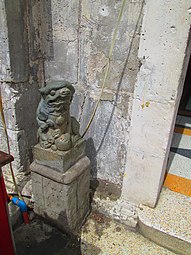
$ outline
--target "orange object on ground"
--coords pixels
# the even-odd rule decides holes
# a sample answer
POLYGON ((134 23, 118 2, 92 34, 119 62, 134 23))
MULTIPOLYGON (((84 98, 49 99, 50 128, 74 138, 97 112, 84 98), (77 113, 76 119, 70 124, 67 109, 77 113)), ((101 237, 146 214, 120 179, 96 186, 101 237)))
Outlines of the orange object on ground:
POLYGON ((178 176, 171 174, 167 174, 167 176, 163 185, 171 190, 185 195, 191 197, 191 180, 178 176))

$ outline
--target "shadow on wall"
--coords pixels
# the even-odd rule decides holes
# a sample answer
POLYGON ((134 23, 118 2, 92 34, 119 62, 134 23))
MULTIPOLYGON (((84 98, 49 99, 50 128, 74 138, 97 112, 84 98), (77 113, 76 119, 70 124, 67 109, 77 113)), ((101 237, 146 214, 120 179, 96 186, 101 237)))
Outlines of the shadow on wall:
MULTIPOLYGON (((28 1, 29 21, 29 44, 31 57, 32 61, 40 60, 39 59, 40 57, 42 62, 42 66, 41 68, 44 76, 44 63, 45 59, 48 60, 53 60, 54 58, 53 34, 52 21, 52 9, 51 0, 48 0, 44 1, 28 1)), ((32 66, 30 71, 35 72, 34 68, 32 66)))
POLYGON ((30 162, 31 162, 33 158, 32 151, 32 146, 34 146, 37 142, 37 130, 38 128, 36 118, 36 111, 40 98, 40 97, 37 84, 32 86, 29 85, 27 89, 23 92, 21 92, 21 96, 17 102, 15 107, 16 111, 16 115, 17 123, 18 126, 21 131, 21 135, 18 137, 18 141, 21 158, 21 164, 23 164, 25 170, 28 167, 24 165, 27 161, 27 155, 29 158, 30 162))
MULTIPOLYGON (((97 158, 96 160, 97 155, 102 147, 104 141, 107 134, 112 121, 119 97, 119 93, 121 88, 123 78, 130 58, 133 53, 133 48, 135 41, 136 37, 136 33, 140 31, 140 26, 143 14, 143 9, 145 2, 143 1, 137 21, 135 27, 131 42, 130 43, 128 52, 124 65, 119 81, 117 85, 116 91, 113 103, 113 107, 103 134, 101 141, 97 149, 95 148, 94 143, 92 138, 87 139, 87 148, 86 153, 91 163, 91 179, 92 177, 91 184, 92 193, 91 202, 98 186, 99 186, 99 182, 97 176, 98 171, 97 166, 97 158)), ((115 185, 116 187, 117 189, 117 185, 115 185)), ((120 196, 119 194, 116 196, 120 196)), ((107 185, 106 181, 105 184, 107 185)), ((111 190, 113 189, 112 187, 111 190)))
POLYGON ((114 114, 115 108, 116 108, 119 97, 119 93, 122 83, 123 78, 130 58, 131 54, 133 54, 133 51, 132 51, 134 43, 136 37, 136 33, 139 32, 140 28, 139 25, 140 27, 142 16, 144 4, 144 0, 142 3, 142 4, 137 21, 135 27, 133 35, 132 34, 132 39, 130 43, 128 53, 125 62, 122 72, 120 76, 119 83, 118 81, 117 87, 113 104, 113 106, 110 117, 108 121, 108 123, 106 127, 102 138, 99 147, 98 145, 97 153, 99 152, 104 142, 104 140, 109 128, 114 114))
MULTIPOLYGON (((16 90, 21 95, 15 106, 17 125, 20 132, 19 133, 18 142, 21 159, 21 164, 25 170, 28 170, 29 163, 33 161, 32 147, 37 143, 37 131, 38 127, 36 119, 36 112, 38 104, 40 100, 40 94, 38 91, 39 87, 43 86, 44 80, 43 75, 44 77, 44 63, 45 58, 50 60, 54 58, 53 42, 52 23, 52 19, 51 0, 44 1, 28 1, 28 7, 29 15, 27 16, 29 20, 28 25, 29 26, 28 31, 23 29, 23 33, 26 38, 27 31, 29 34, 29 38, 27 46, 26 52, 29 51, 29 62, 25 63, 25 69, 30 70, 28 74, 28 80, 26 84, 19 86, 14 84, 10 85, 13 87, 16 86, 16 90), (32 79, 32 83, 28 82, 32 79)), ((20 44, 18 45, 19 41, 15 40, 15 39, 17 35, 15 32, 11 38, 14 43, 11 44, 13 50, 18 47, 20 48, 20 44)), ((7 1, 9 11, 13 11, 9 1, 7 1)), ((10 34, 14 27, 11 23, 9 26, 10 34)), ((18 51, 15 50, 15 54, 18 58, 18 51)), ((17 60, 15 65, 18 65, 17 60)), ((15 58, 14 61, 15 64, 15 58)))
POLYGON ((47 0, 45 1, 40 1, 41 7, 41 14, 42 26, 41 30, 42 36, 42 49, 45 59, 50 61, 54 59, 54 52, 53 37, 52 18, 52 6, 51 4, 52 0, 47 0))
POLYGON ((97 176, 97 170, 98 172, 97 165, 97 152, 95 147, 94 142, 92 138, 88 138, 86 142, 86 154, 90 161, 91 176, 90 185, 90 204, 93 200, 93 198, 96 190, 99 185, 99 182, 97 176))

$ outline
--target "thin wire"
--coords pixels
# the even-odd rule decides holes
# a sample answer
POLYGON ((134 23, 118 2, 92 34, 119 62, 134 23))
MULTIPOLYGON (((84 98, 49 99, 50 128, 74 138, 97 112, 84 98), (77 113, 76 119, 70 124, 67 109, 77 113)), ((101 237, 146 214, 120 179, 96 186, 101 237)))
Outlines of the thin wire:
POLYGON ((97 110, 99 104, 104 90, 105 86, 109 71, 111 62, 111 58, 113 53, 113 50, 115 45, 117 33, 122 16, 126 1, 127 0, 123 0, 122 3, 118 17, 114 32, 112 39, 110 48, 109 53, 107 65, 106 70, 104 77, 104 78, 101 89, 100 95, 97 101, 94 109, 91 116, 89 121, 87 125, 83 134, 82 133, 82 137, 84 137, 88 130, 93 120, 97 110))

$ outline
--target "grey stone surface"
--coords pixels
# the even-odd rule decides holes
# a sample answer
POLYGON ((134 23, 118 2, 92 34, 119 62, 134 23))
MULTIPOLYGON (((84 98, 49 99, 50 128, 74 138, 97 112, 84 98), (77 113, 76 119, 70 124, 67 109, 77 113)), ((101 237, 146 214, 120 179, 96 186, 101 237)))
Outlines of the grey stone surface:
MULTIPOLYGON (((36 115, 36 110, 39 98, 37 84, 33 84, 33 86, 28 85, 28 83, 12 84, 14 83, 3 83, 1 86, 1 92, 4 110, 5 120, 8 132, 9 139, 11 152, 15 159, 13 163, 15 173, 24 171, 28 171, 30 160, 32 160, 32 146, 37 143, 37 138, 36 134, 37 130, 36 115)), ((1 118, 0 119, 0 135, 2 143, 1 149, 7 151, 7 142, 5 138, 5 134, 1 118)))
MULTIPOLYGON (((102 84, 113 33, 118 14, 121 6, 121 2, 108 0, 100 1, 88 1, 82 0, 80 3, 75 1, 52 1, 49 2, 51 11, 52 23, 49 21, 52 27, 52 37, 53 53, 52 58, 45 61, 45 73, 46 79, 57 79, 68 80, 74 83, 76 91, 72 106, 72 114, 80 121, 82 133, 88 122, 100 92, 100 88, 102 84), (70 67, 70 77, 68 77, 68 71, 70 67)), ((123 174, 126 167, 126 159, 131 112, 131 107, 135 81, 139 68, 138 50, 143 10, 143 1, 127 1, 122 19, 117 36, 116 44, 114 48, 109 75, 99 108, 91 127, 87 134, 86 138, 89 139, 87 148, 88 156, 91 160, 92 178, 98 178, 122 185, 123 174)))
POLYGON ((116 220, 121 222, 122 223, 127 226, 135 229, 137 225, 137 214, 138 206, 134 204, 129 201, 121 200, 123 199, 112 200, 107 197, 105 198, 98 196, 97 191, 94 196, 94 201, 93 199, 92 207, 93 211, 98 212, 108 217, 116 220))
MULTIPOLYGON (((9 96, 12 106, 16 103, 18 97, 22 94, 15 112, 13 107, 7 108, 6 117, 8 125, 11 130, 24 129, 30 161, 32 157, 31 148, 36 142, 36 122, 33 115, 39 99, 36 89, 44 85, 44 79, 65 80, 72 82, 76 90, 72 111, 74 115, 82 124, 81 132, 83 132, 99 95, 109 51, 111 40, 121 3, 117 1, 106 0, 102 1, 76 1, 56 0, 41 1, 33 0, 26 3, 20 0, 15 1, 12 6, 10 0, 5 5, 1 1, 0 37, 3 47, 0 51, 2 58, 2 80, 17 81, 19 86, 26 87, 25 94, 16 88, 16 94, 12 89, 9 96), (12 15, 18 25, 17 30, 11 19, 12 15), (29 85, 19 83, 27 80, 29 85), (28 104, 32 99, 34 100, 34 104, 28 104), (9 74, 12 69, 13 77, 9 74), (18 40, 14 40, 18 33, 18 40), (15 9, 16 15, 12 14, 15 9), (30 129, 31 123, 34 128, 30 129)), ((123 174, 126 167, 126 158, 128 142, 128 137, 131 114, 132 93, 134 89, 134 85, 139 68, 138 51, 142 13, 142 1, 127 1, 118 33, 111 64, 111 68, 106 86, 99 109, 91 128, 86 137, 91 139, 87 145, 92 168, 92 177, 104 179, 117 184, 122 185, 123 174)), ((12 151, 17 154, 17 140, 12 151)))
MULTIPOLYGON (((79 1, 71 0, 73 1, 61 0, 50 0, 47 11, 51 12, 52 20, 47 20, 49 26, 52 26, 52 31, 50 31, 53 43, 53 54, 52 58, 45 62, 45 73, 47 79, 56 80, 67 80, 70 82, 75 83, 77 82, 78 64, 78 31, 78 17, 80 8, 79 1)), ((51 46, 49 43, 49 47, 51 46)))
MULTIPOLYGON (((34 54, 31 49, 31 44, 27 42, 32 40, 35 45, 37 39, 31 34, 30 39, 28 36, 28 32, 30 35, 31 23, 30 8, 28 8, 28 2, 20 0, 17 0, 13 2, 9 0, 2 0, 0 3, 0 40, 1 44, 0 55, 1 62, 0 69, 1 93, 6 123, 9 137, 11 152, 15 159, 13 166, 15 175, 28 172, 30 162, 32 159, 32 146, 37 143, 37 139, 36 134, 37 130, 36 115, 36 110, 39 99, 38 89, 39 83, 41 86, 43 75, 39 75, 40 66, 39 68, 40 56, 32 57, 34 54)), ((0 119, 0 132, 2 148, 0 149, 7 151, 6 139, 1 118, 0 119)), ((6 180, 10 181, 10 170, 5 173, 6 180)), ((37 29, 35 32, 38 34, 37 29)))
MULTIPOLYGON (((108 0, 102 1, 84 1, 81 2, 80 45, 80 79, 84 85, 86 85, 92 89, 97 90, 97 87, 100 87, 103 80, 105 64, 106 65, 112 38, 119 11, 121 7, 121 2, 108 0)), ((106 87, 110 89, 116 89, 116 84, 118 84, 122 74, 125 62, 128 61, 122 80, 121 89, 125 90, 129 92, 133 92, 136 75, 139 69, 139 62, 137 53, 138 51, 139 38, 142 10, 141 12, 142 5, 142 1, 130 2, 132 1, 127 1, 124 9, 124 13, 129 15, 123 15, 119 28, 112 58, 110 72, 106 87)))
POLYGON ((6 0, 5 3, 6 15, 8 31, 9 50, 10 62, 11 80, 15 82, 23 82, 28 80, 29 70, 29 61, 28 46, 27 23, 27 6, 25 1, 21 0, 12 1, 10 0, 6 0))
MULTIPOLYGON (((119 94, 117 101, 119 102, 116 106, 115 99, 111 101, 101 101, 95 117, 85 138, 87 139, 87 154, 90 159, 91 163, 91 169, 92 177, 102 179, 114 183, 121 185, 123 178, 123 173, 127 165, 126 159, 127 155, 128 137, 129 127, 130 123, 131 103, 131 96, 129 95, 119 94)), ((90 118, 93 108, 95 105, 95 99, 87 96, 85 102, 83 106, 83 110, 81 118, 81 132, 83 132, 90 118)))
POLYGON ((81 226, 89 212, 89 190, 90 174, 89 161, 86 157, 80 160, 72 167, 66 173, 62 174, 52 169, 45 173, 45 167, 47 171, 48 167, 41 166, 33 163, 31 167, 32 175, 32 183, 34 202, 34 209, 35 213, 50 221, 54 225, 60 229, 60 230, 72 233, 78 231, 80 226, 81 226), (67 179, 68 174, 70 179, 67 179), (64 178, 66 177, 66 181, 64 178))
POLYGON ((70 167, 79 159, 83 157, 85 154, 85 150, 86 142, 82 140, 77 144, 73 148, 69 150, 64 152, 58 151, 54 151, 50 149, 44 149, 38 144, 34 147, 33 152, 34 157, 36 162, 39 164, 50 167, 51 168, 58 170, 56 171, 64 172, 70 167))
POLYGON ((72 182, 82 174, 85 170, 89 168, 90 164, 90 163, 89 159, 85 156, 84 157, 75 162, 73 162, 73 165, 64 172, 65 171, 57 171, 56 169, 41 165, 37 163, 33 162, 30 167, 31 171, 35 172, 45 177, 50 178, 55 181, 61 183, 65 184, 69 184, 72 182))

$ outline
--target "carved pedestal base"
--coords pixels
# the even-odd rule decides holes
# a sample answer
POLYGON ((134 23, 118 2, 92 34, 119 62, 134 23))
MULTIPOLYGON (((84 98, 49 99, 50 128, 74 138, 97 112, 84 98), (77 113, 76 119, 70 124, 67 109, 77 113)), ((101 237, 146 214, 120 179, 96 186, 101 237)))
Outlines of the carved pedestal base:
POLYGON ((61 172, 49 167, 35 162, 35 161, 31 164, 32 180, 32 184, 34 199, 34 209, 35 213, 50 221, 50 223, 58 228, 62 231, 70 233, 74 233, 80 228, 89 212, 89 193, 90 171, 90 160, 85 156, 80 159, 72 166, 66 171, 61 172))
POLYGON ((34 147, 33 152, 35 162, 41 165, 47 166, 51 168, 61 172, 65 172, 76 162, 85 155, 85 151, 86 143, 85 141, 81 139, 74 147, 67 151, 54 151, 50 149, 44 149, 38 144, 34 147))

